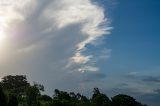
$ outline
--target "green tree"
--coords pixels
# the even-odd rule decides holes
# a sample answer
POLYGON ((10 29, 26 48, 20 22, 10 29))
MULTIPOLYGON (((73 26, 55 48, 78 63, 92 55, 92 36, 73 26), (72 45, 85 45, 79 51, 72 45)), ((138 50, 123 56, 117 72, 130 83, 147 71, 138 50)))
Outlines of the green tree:
POLYGON ((0 106, 7 106, 6 97, 4 92, 0 84, 0 106))
POLYGON ((9 98, 8 106, 18 106, 18 100, 16 96, 14 95, 10 95, 9 98))
POLYGON ((1 83, 2 87, 9 92, 13 94, 13 93, 17 95, 18 96, 22 96, 23 95, 25 90, 30 84, 29 84, 25 75, 19 75, 13 76, 9 75, 4 77, 3 76, 1 83))
POLYGON ((53 106, 75 106, 75 104, 76 98, 74 93, 73 92, 69 94, 69 93, 64 91, 60 91, 57 89, 55 89, 53 97, 53 106))
POLYGON ((27 80, 26 76, 22 75, 18 75, 14 76, 8 75, 10 76, 5 76, 0 83, 0 106, 44 106, 146 106, 148 105, 144 105, 136 101, 133 97, 126 95, 120 94, 111 98, 111 100, 104 94, 100 92, 98 88, 94 88, 93 90, 93 94, 91 98, 92 99, 89 99, 85 96, 84 96, 79 93, 75 94, 76 93, 72 92, 69 93, 65 91, 61 91, 57 89, 55 89, 54 93, 53 98, 47 95, 41 95, 41 91, 44 91, 44 86, 40 84, 34 83, 34 85, 30 85, 27 80), (5 94, 7 94, 7 96, 6 96, 5 94), (7 103, 8 100, 8 105, 7 103))
POLYGON ((53 98, 52 106, 62 106, 62 104, 60 100, 54 99, 53 98))
POLYGON ((64 91, 60 91, 57 89, 55 89, 55 94, 53 96, 54 99, 61 100, 65 100, 70 101, 71 99, 70 95, 66 92, 64 91))
POLYGON ((93 93, 92 99, 91 99, 93 106, 111 106, 111 101, 110 100, 105 94, 101 93, 100 92, 98 88, 94 88, 93 93))
POLYGON ((50 96, 46 95, 41 95, 39 98, 39 100, 48 102, 53 100, 52 99, 50 96))
POLYGON ((44 87, 42 85, 38 84, 34 84, 33 86, 29 86, 26 90, 26 100, 28 105, 31 106, 38 106, 39 104, 38 98, 41 96, 41 92, 39 91, 44 91, 44 87))
POLYGON ((71 102, 73 106, 90 106, 90 102, 88 98, 87 97, 82 95, 79 93, 75 94, 74 92, 70 92, 71 101, 69 102, 71 102))
POLYGON ((133 97, 127 95, 121 94, 117 95, 112 98, 112 105, 115 106, 145 106, 147 105, 143 105, 135 100, 133 97))

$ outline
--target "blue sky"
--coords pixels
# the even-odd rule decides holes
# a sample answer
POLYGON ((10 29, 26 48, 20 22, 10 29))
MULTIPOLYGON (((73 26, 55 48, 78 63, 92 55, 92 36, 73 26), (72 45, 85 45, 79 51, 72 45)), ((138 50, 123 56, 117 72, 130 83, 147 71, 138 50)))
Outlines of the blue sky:
POLYGON ((108 46, 113 49, 111 62, 117 62, 113 64, 121 64, 131 68, 127 70, 129 70, 133 68, 135 68, 139 70, 145 70, 151 68, 157 67, 159 66, 160 58, 159 56, 160 52, 160 45, 159 41, 160 37, 159 35, 160 33, 159 29, 160 21, 158 21, 160 17, 159 12, 159 8, 160 2, 156 0, 150 1, 152 0, 147 0, 143 1, 143 0, 139 1, 135 0, 136 1, 121 0, 123 1, 116 1, 119 2, 116 9, 111 13, 111 14, 113 18, 112 24, 114 28, 114 29, 108 39, 106 39, 107 45, 108 46))
POLYGON ((112 53, 112 57, 109 61, 108 63, 111 68, 117 67, 119 71, 134 71, 146 74, 148 73, 150 76, 151 72, 154 75, 160 74, 159 70, 160 58, 159 53, 160 55, 160 41, 159 43, 160 35, 159 27, 160 23, 159 19, 160 17, 159 12, 159 8, 160 2, 156 0, 152 1, 151 0, 139 1, 131 1, 123 0, 118 2, 117 8, 112 12, 112 15, 113 19, 112 24, 114 27, 114 29, 106 41, 106 45, 113 50, 112 53))
MULTIPOLYGON (((159 14, 160 6, 160 1, 156 0, 117 0, 110 6, 112 7, 106 7, 104 6, 108 6, 108 2, 103 0, 104 7, 107 9, 109 10, 109 15, 112 21, 112 26, 115 28, 110 32, 112 32, 105 40, 105 46, 112 49, 111 58, 105 62, 101 64, 102 63, 99 64, 107 74, 115 76, 122 76, 125 74, 131 73, 137 76, 142 77, 147 76, 154 77, 156 76, 159 80, 160 78, 160 41, 159 43, 160 37, 160 29, 159 31, 160 23, 160 12, 159 14)), ((114 81, 117 82, 123 82, 131 84, 139 83, 149 86, 145 88, 147 89, 153 85, 153 89, 157 89, 160 87, 160 83, 158 80, 158 84, 150 83, 147 80, 144 84, 139 80, 134 80, 138 78, 134 77, 130 80, 126 79, 126 81, 121 79, 121 77, 119 78, 115 78, 114 81)), ((143 101, 152 101, 152 98, 153 99, 157 100, 153 96, 149 99, 143 101)), ((159 101, 155 101, 155 106, 159 106, 159 101)), ((150 103, 146 102, 151 106, 154 105, 152 104, 154 103, 150 103)), ((106 13, 107 15, 107 10, 106 13)))
POLYGON ((53 0, 22 0, 13 1, 11 0, 2 0, 0 3, 0 15, 0 77, 7 75, 25 74, 31 82, 35 81, 44 85, 46 90, 45 93, 52 94, 53 90, 57 88, 61 90, 73 91, 82 93, 86 95, 90 95, 93 88, 95 87, 99 87, 101 91, 107 94, 111 97, 112 96, 119 93, 124 93, 133 96, 138 100, 151 106, 160 106, 160 101, 156 99, 160 97, 160 49, 160 29, 160 16, 159 12, 160 8, 160 0, 53 0))

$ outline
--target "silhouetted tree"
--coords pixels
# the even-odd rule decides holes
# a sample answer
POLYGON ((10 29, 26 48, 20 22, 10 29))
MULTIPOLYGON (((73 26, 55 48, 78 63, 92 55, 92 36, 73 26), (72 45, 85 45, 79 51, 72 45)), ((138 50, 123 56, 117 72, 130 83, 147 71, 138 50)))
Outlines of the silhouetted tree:
POLYGON ((44 101, 48 101, 46 102, 51 101, 52 101, 52 98, 50 96, 46 95, 41 95, 39 98, 39 100, 44 101))
POLYGON ((25 90, 30 84, 29 84, 25 75, 19 75, 13 76, 10 75, 3 77, 1 83, 2 87, 9 92, 11 92, 13 95, 13 93, 17 95, 18 96, 19 96, 23 95, 25 90))
POLYGON ((38 98, 39 98, 41 94, 40 91, 42 89, 39 89, 39 85, 38 87, 36 83, 35 85, 31 86, 26 89, 26 97, 27 103, 29 106, 33 105, 34 106, 38 106, 39 104, 38 98))
POLYGON ((112 105, 115 106, 145 106, 147 105, 143 105, 135 100, 133 97, 127 95, 121 94, 117 95, 112 98, 112 105))
POLYGON ((4 92, 0 84, 0 106, 7 106, 6 97, 4 92))
POLYGON ((55 89, 55 94, 53 96, 54 99, 61 100, 67 100, 67 101, 71 100, 71 99, 70 95, 66 92, 64 91, 60 91, 57 89, 55 89))
POLYGON ((92 99, 88 99, 86 96, 79 94, 81 93, 74 94, 76 93, 72 92, 69 93, 65 91, 61 91, 57 89, 55 89, 54 93, 53 98, 47 95, 41 95, 41 91, 44 91, 44 86, 40 84, 34 83, 34 85, 30 85, 30 83, 28 83, 26 76, 22 75, 18 75, 14 76, 8 75, 10 76, 5 76, 0 83, 0 106, 44 106, 146 106, 148 105, 144 105, 136 101, 133 97, 126 95, 120 94, 111 98, 111 100, 104 94, 100 92, 98 88, 94 88, 93 90, 93 94, 91 98, 92 99), (7 99, 6 101, 6 97, 5 92, 7 95, 7 99), (7 103, 8 100, 8 105, 7 103))
POLYGON ((18 106, 18 100, 16 96, 14 95, 10 95, 9 99, 8 106, 18 106))
POLYGON ((62 106, 62 104, 60 100, 54 99, 53 98, 52 105, 53 106, 62 106))
POLYGON ((111 102, 109 98, 104 94, 100 93, 99 89, 98 88, 94 88, 93 93, 92 99, 91 100, 93 105, 96 106, 111 106, 111 102))
POLYGON ((44 86, 35 82, 34 85, 39 91, 44 91, 44 86))

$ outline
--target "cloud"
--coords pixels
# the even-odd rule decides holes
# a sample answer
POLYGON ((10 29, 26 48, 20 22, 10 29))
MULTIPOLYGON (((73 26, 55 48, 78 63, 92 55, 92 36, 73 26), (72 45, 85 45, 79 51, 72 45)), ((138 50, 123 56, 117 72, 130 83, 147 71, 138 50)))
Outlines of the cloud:
POLYGON ((128 87, 130 85, 126 83, 122 83, 118 85, 121 89, 121 86, 123 88, 124 87, 128 87))
POLYGON ((160 94, 160 89, 157 89, 153 91, 155 91, 155 92, 160 94))
POLYGON ((136 72, 131 72, 125 75, 123 76, 128 79, 137 80, 147 83, 152 83, 157 84, 155 83, 160 83, 160 77, 159 76, 147 75, 141 75, 140 73, 136 72))
POLYGON ((83 56, 82 54, 78 53, 76 53, 74 57, 71 58, 72 61, 79 64, 79 63, 83 63, 83 64, 87 63, 90 59, 91 58, 93 57, 91 56, 83 56))
POLYGON ((105 79, 107 77, 105 73, 95 72, 90 73, 92 72, 88 73, 87 73, 82 81, 82 83, 89 83, 90 82, 91 83, 101 80, 105 79))
POLYGON ((147 105, 152 106, 159 106, 160 104, 159 100, 160 96, 160 94, 159 89, 155 89, 157 90, 154 90, 154 92, 150 94, 144 94, 140 96, 137 96, 137 98, 143 102, 145 102, 147 105))
POLYGON ((101 52, 97 53, 91 52, 89 54, 88 50, 87 45, 96 45, 100 43, 104 36, 110 33, 111 28, 109 24, 110 22, 106 16, 105 18, 104 9, 95 3, 90 0, 44 0, 23 0, 23 2, 20 0, 16 1, 10 0, 2 0, 0 3, 0 10, 2 10, 0 13, 0 28, 5 36, 3 39, 3 43, 0 39, 0 63, 1 75, 14 74, 27 74, 29 79, 37 81, 52 89, 56 86, 62 88, 68 88, 68 86, 63 83, 73 83, 69 85, 70 88, 76 85, 78 89, 79 84, 83 79, 84 72, 90 72, 94 74, 89 74, 89 77, 95 76, 89 79, 101 79, 106 75, 100 75, 100 68, 96 66, 96 62, 103 58, 104 59, 108 58, 110 54, 108 50, 104 48, 98 51, 103 51, 101 52), (63 77, 71 77, 67 79, 63 77), (70 78, 74 78, 72 80, 70 78))
POLYGON ((124 77, 129 78, 135 78, 139 77, 139 73, 137 72, 130 72, 126 74, 125 73, 124 77))
POLYGON ((157 83, 160 83, 160 77, 154 76, 148 76, 142 79, 145 83, 146 82, 157 83))

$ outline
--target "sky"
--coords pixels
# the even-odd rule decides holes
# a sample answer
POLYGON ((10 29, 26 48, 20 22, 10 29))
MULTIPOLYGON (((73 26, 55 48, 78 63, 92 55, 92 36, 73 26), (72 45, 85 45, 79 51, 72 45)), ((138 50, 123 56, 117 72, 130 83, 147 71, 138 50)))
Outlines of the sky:
POLYGON ((158 98, 160 97, 160 41, 160 29, 160 16, 159 12, 160 8, 160 0, 22 0, 1 0, 0 3, 0 77, 7 75, 14 75, 21 74, 26 75, 30 82, 34 81, 43 84, 45 87, 45 93, 52 95, 54 89, 79 92, 84 94, 90 96, 94 87, 98 87, 101 91, 111 97, 117 94, 122 93, 128 94, 136 98, 137 100, 150 106, 159 106, 160 102, 158 98))

